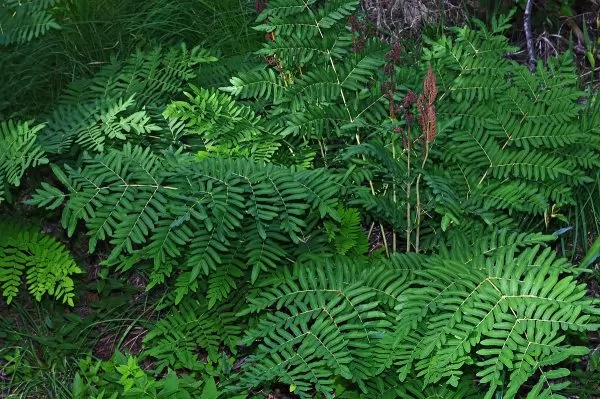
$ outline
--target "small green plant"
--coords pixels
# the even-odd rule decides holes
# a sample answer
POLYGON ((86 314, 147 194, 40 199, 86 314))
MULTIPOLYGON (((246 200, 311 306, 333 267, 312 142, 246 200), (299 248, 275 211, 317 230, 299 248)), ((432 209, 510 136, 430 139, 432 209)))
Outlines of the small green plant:
MULTIPOLYGON (((72 395, 73 399, 93 398, 97 399, 106 398, 143 398, 166 399, 170 398, 185 399, 193 398, 194 393, 200 388, 201 383, 184 377, 180 378, 170 369, 163 378, 156 379, 140 367, 137 359, 133 356, 116 352, 112 359, 108 361, 95 361, 89 357, 79 360, 79 371, 74 378, 72 388, 72 395)), ((208 392, 212 388, 206 389, 208 381, 205 385, 204 391, 208 392)), ((212 396, 201 396, 211 398, 216 398, 216 394, 212 396)))

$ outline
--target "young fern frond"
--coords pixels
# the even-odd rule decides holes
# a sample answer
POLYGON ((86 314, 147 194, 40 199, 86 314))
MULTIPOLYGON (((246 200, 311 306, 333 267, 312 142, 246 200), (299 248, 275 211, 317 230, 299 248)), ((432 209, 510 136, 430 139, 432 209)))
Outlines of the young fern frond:
POLYGON ((37 301, 41 301, 43 296, 47 294, 70 306, 74 306, 74 283, 71 276, 82 272, 76 264, 67 248, 51 236, 40 234, 34 227, 13 221, 0 219, 0 286, 2 294, 9 305, 18 294, 23 279, 25 279, 30 293, 37 301))
POLYGON ((179 140, 186 136, 190 138, 197 137, 201 143, 197 146, 203 150, 197 154, 201 157, 221 154, 226 156, 249 157, 266 161, 271 159, 280 146, 279 138, 272 134, 265 128, 263 120, 248 106, 237 104, 230 96, 214 91, 198 88, 192 85, 192 93, 185 93, 189 100, 172 102, 165 111, 164 115, 172 125, 180 121, 185 122, 185 127, 182 132, 177 134, 179 140))
POLYGON ((329 241, 334 243, 337 251, 340 255, 354 254, 359 255, 365 254, 368 250, 368 240, 362 229, 360 214, 356 209, 344 209, 341 205, 338 209, 340 220, 339 224, 332 221, 325 222, 324 226, 327 231, 329 241))

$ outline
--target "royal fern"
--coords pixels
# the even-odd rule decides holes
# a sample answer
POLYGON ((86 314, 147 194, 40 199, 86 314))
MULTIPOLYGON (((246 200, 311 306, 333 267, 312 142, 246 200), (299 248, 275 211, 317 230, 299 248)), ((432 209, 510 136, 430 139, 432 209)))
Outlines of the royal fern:
POLYGON ((8 304, 10 304, 18 294, 20 287, 25 280, 29 292, 37 301, 41 301, 43 296, 47 294, 69 305, 74 307, 74 283, 71 276, 82 272, 66 247, 51 236, 40 234, 34 227, 8 220, 0 220, 0 288, 8 304))
POLYGON ((445 382, 456 387, 467 367, 478 366, 477 375, 481 383, 488 386, 485 398, 491 398, 499 390, 504 390, 504 397, 516 397, 524 383, 529 382, 535 387, 528 397, 558 394, 567 384, 561 381, 552 381, 570 374, 561 364, 567 358, 580 356, 586 353, 588 348, 564 344, 567 331, 588 331, 597 329, 598 325, 592 323, 591 316, 596 313, 591 300, 585 298, 585 286, 576 282, 577 269, 555 255, 550 248, 541 249, 539 244, 522 250, 516 248, 524 243, 548 240, 540 236, 522 237, 515 235, 503 235, 499 241, 494 235, 477 252, 475 257, 457 258, 451 253, 429 258, 420 269, 414 271, 417 276, 412 287, 404 292, 396 309, 402 323, 387 342, 392 344, 391 355, 401 381, 414 373, 422 379, 426 385, 445 382))
POLYGON ((52 8, 61 3, 61 0, 6 0, 0 7, 0 45, 5 46, 28 42, 46 33, 52 29, 60 29, 59 25, 56 21, 52 12, 52 8))
POLYGON ((3 150, 0 154, 0 205, 5 199, 10 199, 10 194, 9 190, 10 186, 19 186, 22 178, 26 170, 31 167, 35 167, 44 164, 48 162, 43 149, 37 144, 37 136, 39 131, 43 129, 44 125, 40 124, 33 126, 28 122, 16 123, 10 119, 8 122, 0 122, 0 146, 3 150))
POLYGON ((155 371, 159 373, 168 368, 175 370, 184 370, 188 372, 203 372, 207 363, 217 362, 222 353, 223 345, 235 354, 242 334, 243 321, 236 317, 234 313, 225 307, 209 309, 209 305, 206 300, 199 300, 190 298, 183 301, 178 305, 170 310, 149 332, 144 339, 144 343, 148 348, 143 354, 152 357, 156 363, 155 371), (206 363, 198 360, 198 351, 204 351, 207 355, 206 363))
POLYGON ((77 80, 67 87, 59 100, 59 105, 49 114, 42 118, 47 122, 47 126, 40 135, 39 144, 48 152, 58 154, 68 153, 74 145, 76 150, 83 151, 102 152, 105 147, 120 142, 143 143, 163 148, 173 144, 180 145, 177 135, 160 134, 156 132, 168 131, 173 127, 173 123, 164 119, 161 108, 157 108, 171 96, 182 91, 190 80, 195 77, 194 67, 198 64, 217 60, 207 51, 200 48, 187 49, 184 45, 166 50, 158 48, 145 52, 139 51, 125 60, 119 60, 115 58, 92 78, 77 80))
MULTIPOLYGON (((182 47, 141 51, 125 60, 115 59, 92 78, 71 83, 53 111, 39 119, 41 126, 3 124, 5 140, 20 143, 13 157, 0 159, 0 171, 16 186, 27 168, 50 160, 55 179, 43 183, 28 203, 60 212, 62 225, 71 237, 84 227, 92 254, 102 241, 109 252, 101 267, 148 273, 147 289, 163 288, 164 296, 148 326, 140 358, 153 360, 154 372, 174 376, 170 369, 207 382, 204 389, 230 397, 268 391, 281 384, 299 397, 462 398, 559 397, 567 384, 568 362, 588 352, 567 338, 596 329, 597 307, 576 279, 581 271, 556 254, 548 245, 556 236, 522 232, 532 224, 549 224, 555 209, 579 204, 576 194, 589 183, 598 182, 598 114, 594 106, 580 107, 571 62, 565 57, 540 65, 535 75, 504 57, 511 49, 502 33, 509 20, 495 19, 491 27, 459 28, 452 35, 429 41, 419 66, 401 67, 399 45, 364 38, 352 16, 358 0, 270 0, 258 18, 257 30, 266 33, 265 43, 248 66, 206 66, 213 53, 182 47), (366 234, 378 231, 387 251, 370 251, 366 234), (214 70, 239 70, 226 88, 214 70)), ((138 374, 139 391, 154 384, 131 357, 116 368, 129 390, 138 374)), ((11 300, 24 268, 10 266, 4 274, 11 300)))
POLYGON ((499 209, 510 214, 540 217, 547 213, 551 207, 562 208, 575 205, 574 188, 593 182, 592 171, 600 166, 600 147, 596 134, 586 129, 590 111, 579 105, 577 100, 584 95, 576 86, 576 77, 569 53, 548 61, 547 67, 540 64, 533 75, 527 69, 503 56, 512 49, 501 32, 508 27, 507 18, 498 18, 490 30, 482 26, 477 31, 467 27, 458 29, 454 40, 445 37, 434 43, 425 54, 425 60, 433 62, 440 76, 443 91, 438 106, 438 120, 453 120, 451 127, 443 131, 436 139, 436 156, 445 166, 446 181, 463 204, 470 203, 486 211, 499 209))
MULTIPOLYGON (((258 163, 251 160, 210 158, 198 161, 193 156, 171 151, 156 155, 148 149, 127 145, 121 150, 114 150, 94 156, 84 155, 84 167, 77 170, 65 165, 65 171, 53 166, 56 176, 67 189, 68 195, 45 182, 31 202, 54 210, 66 201, 62 221, 69 235, 73 234, 80 219, 87 224, 90 252, 95 251, 97 241, 108 240, 114 247, 106 263, 119 264, 125 269, 145 260, 152 260, 154 267, 151 286, 171 275, 174 265, 178 265, 178 301, 188 292, 197 290, 199 275, 210 275, 223 264, 230 264, 229 254, 241 239, 243 246, 234 256, 251 266, 251 278, 254 282, 260 273, 276 267, 286 259, 289 245, 313 239, 311 220, 318 216, 338 218, 335 209, 339 189, 335 176, 323 170, 302 171, 258 163)), ((223 281, 225 293, 230 284, 223 281)), ((215 295, 223 296, 215 289, 215 295)))

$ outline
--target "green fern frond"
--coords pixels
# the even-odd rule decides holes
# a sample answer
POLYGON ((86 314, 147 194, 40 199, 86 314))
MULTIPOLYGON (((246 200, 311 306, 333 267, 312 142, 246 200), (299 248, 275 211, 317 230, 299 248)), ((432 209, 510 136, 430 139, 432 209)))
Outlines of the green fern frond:
POLYGON ((0 45, 7 46, 13 44, 20 44, 28 42, 46 33, 52 29, 60 29, 59 25, 56 21, 52 12, 52 8, 61 2, 61 0, 6 0, 0 7, 0 45))
POLYGON ((253 55, 247 54, 234 55, 229 57, 223 56, 216 52, 217 61, 209 63, 205 63, 201 64, 199 71, 194 81, 199 87, 211 89, 217 89, 220 87, 226 86, 229 82, 230 77, 245 72, 250 72, 264 68, 264 62, 253 55))
MULTIPOLYGON (((422 381, 415 379, 400 381, 397 376, 389 371, 380 376, 376 377, 367 383, 367 391, 364 395, 365 397, 381 399, 395 399, 399 398, 414 399, 482 399, 483 395, 476 389, 473 383, 470 379, 465 378, 461 380, 456 388, 447 386, 430 386, 423 388, 422 381)), ((346 395, 342 395, 341 398, 354 399, 359 396, 346 395)))
MULTIPOLYGON (((461 377, 463 366, 476 363, 480 367, 479 376, 489 387, 486 397, 490 397, 507 383, 509 397, 513 397, 520 386, 541 370, 540 386, 545 390, 549 387, 543 373, 549 373, 550 380, 554 374, 553 370, 562 360, 582 353, 582 348, 563 345, 565 331, 585 331, 597 328, 590 320, 592 302, 585 298, 585 288, 565 273, 573 273, 574 268, 547 248, 541 252, 538 245, 518 253, 513 246, 519 242, 519 236, 513 235, 502 239, 502 250, 489 258, 474 258, 473 263, 443 258, 431 258, 422 269, 414 272, 424 280, 417 279, 415 287, 407 291, 402 298, 402 304, 396 307, 399 312, 398 319, 416 329, 411 332, 400 332, 410 343, 397 351, 397 363, 403 379, 411 365, 427 385, 443 381, 455 386, 461 377), (510 382, 502 380, 502 373, 511 374, 510 382)), ((524 241, 535 242, 545 238, 532 236, 524 241)))
POLYGON ((361 224, 360 213, 355 209, 345 209, 340 205, 338 211, 340 222, 336 223, 332 221, 325 222, 324 226, 327 231, 329 241, 334 243, 337 251, 340 255, 347 255, 350 250, 356 255, 364 255, 368 250, 368 240, 364 232, 361 224))
POLYGON ((137 51, 124 60, 114 58, 93 77, 89 79, 81 79, 74 82, 67 87, 63 95, 59 100, 60 104, 70 104, 85 103, 102 98, 106 99, 123 97, 128 98, 134 95, 137 102, 145 106, 161 103, 171 95, 181 92, 186 87, 188 82, 196 76, 194 68, 200 64, 215 62, 216 58, 211 52, 200 47, 189 49, 184 45, 167 48, 156 47, 147 51, 137 51))
POLYGON ((354 54, 349 60, 339 67, 337 72, 340 86, 345 89, 353 91, 360 91, 371 83, 374 83, 374 77, 376 77, 385 63, 384 56, 387 49, 380 41, 370 40, 365 45, 364 51, 358 54, 354 54))
MULTIPOLYGON (((70 236, 81 219, 87 224, 90 252, 94 251, 98 241, 107 240, 114 246, 107 263, 120 263, 124 270, 149 258, 154 263, 153 284, 163 281, 169 276, 175 261, 181 266, 177 279, 177 292, 180 299, 194 288, 199 275, 209 275, 228 262, 228 254, 241 239, 243 243, 242 259, 252 265, 252 281, 256 280, 259 272, 287 263, 284 243, 297 244, 309 237, 317 226, 313 225, 308 229, 307 220, 312 220, 311 214, 336 218, 337 196, 340 188, 336 182, 338 178, 324 170, 297 171, 244 159, 207 158, 199 162, 190 154, 168 152, 158 155, 147 149, 125 145, 123 150, 112 150, 93 156, 83 154, 83 169, 65 168, 65 172, 53 166, 56 175, 68 191, 68 196, 45 183, 33 198, 32 203, 54 208, 66 201, 61 222, 70 236)), ((225 278, 222 284, 229 284, 225 278)))
POLYGON ((74 307, 74 283, 70 276, 81 272, 68 250, 59 242, 51 236, 40 234, 35 228, 8 220, 0 220, 0 288, 9 305, 17 295, 23 279, 25 277, 29 292, 37 301, 41 301, 43 296, 47 294, 69 305, 74 307))
POLYGON ((198 352, 205 351, 210 361, 215 363, 224 345, 235 353, 242 334, 242 324, 231 311, 225 308, 217 308, 210 310, 206 301, 192 299, 190 298, 171 308, 169 312, 154 326, 150 330, 144 338, 144 342, 149 348, 142 354, 152 357, 156 363, 155 373, 159 373, 168 368, 174 370, 184 370, 188 372, 204 371, 205 363, 199 359, 198 352))
POLYGON ((282 93, 285 89, 285 84, 280 76, 277 76, 275 72, 271 69, 240 73, 238 77, 231 78, 230 82, 231 86, 220 88, 223 90, 243 99, 253 98, 269 100, 276 104, 281 102, 282 93))
POLYGON ((438 192, 435 207, 448 220, 458 221, 466 208, 478 209, 476 215, 509 214, 513 219, 517 215, 541 216, 551 205, 565 206, 575 204, 572 187, 582 187, 594 180, 590 175, 600 154, 600 147, 594 135, 586 131, 586 111, 577 101, 583 94, 576 85, 575 73, 569 55, 549 61, 548 67, 540 66, 533 75, 525 67, 507 59, 502 55, 511 50, 506 38, 482 26, 478 31, 467 27, 457 30, 455 41, 443 38, 431 44, 423 59, 435 64, 442 90, 437 106, 438 124, 451 123, 449 129, 439 132, 432 152, 446 167, 444 185, 452 188, 452 195, 444 197, 442 191, 438 192))
POLYGON ((259 55, 270 57, 276 55, 286 69, 291 70, 302 68, 307 65, 315 66, 323 63, 322 61, 323 57, 331 57, 337 59, 341 59, 347 55, 352 42, 352 36, 348 34, 333 37, 328 35, 324 37, 300 37, 295 35, 283 38, 276 34, 274 40, 263 44, 263 48, 255 53, 259 55))
POLYGON ((394 321, 390 311, 411 281, 407 265, 416 266, 421 260, 411 256, 395 258, 391 261, 372 261, 368 264, 365 259, 340 257, 309 261, 278 273, 269 281, 262 282, 247 296, 249 303, 240 314, 260 312, 261 316, 257 325, 248 331, 246 341, 249 344, 261 338, 256 354, 250 357, 241 381, 244 387, 260 386, 272 380, 278 380, 295 387, 294 393, 306 398, 313 387, 325 395, 331 395, 336 375, 363 385, 379 370, 381 364, 373 361, 373 348, 389 331, 394 321))
POLYGON ((43 149, 38 145, 37 140, 38 133, 45 127, 42 123, 31 127, 29 122, 16 122, 11 120, 0 122, 0 148, 2 148, 0 155, 0 203, 10 197, 9 190, 10 186, 19 186, 26 169, 48 163, 43 149))
POLYGON ((182 91, 189 81, 196 76, 194 68, 200 63, 211 62, 217 60, 208 51, 200 48, 188 49, 184 46, 165 49, 158 48, 145 52, 139 51, 123 61, 115 59, 91 78, 78 80, 68 86, 59 100, 59 106, 49 115, 44 118, 48 121, 48 128, 44 130, 40 136, 40 144, 46 151, 61 154, 67 153, 74 144, 82 151, 102 152, 108 144, 127 139, 132 143, 157 144, 161 149, 173 144, 167 135, 159 137, 167 127, 162 114, 162 105, 169 97, 182 91), (156 104, 162 104, 157 109, 156 104))
POLYGON ((42 144, 47 151, 59 153, 65 152, 71 145, 76 144, 82 148, 96 152, 102 152, 106 144, 118 140, 126 141, 128 134, 145 135, 161 129, 155 124, 151 123, 149 115, 144 111, 131 112, 135 104, 133 97, 123 100, 122 98, 114 101, 104 101, 93 103, 59 107, 55 110, 41 139, 42 144))
POLYGON ((262 118, 256 115, 250 107, 237 104, 229 95, 191 86, 193 93, 186 93, 189 101, 177 101, 170 104, 164 112, 164 116, 173 124, 180 120, 185 123, 184 133, 177 133, 178 141, 185 136, 195 135, 199 137, 204 147, 198 156, 210 156, 212 152, 223 153, 229 156, 251 157, 263 160, 270 160, 280 145, 278 138, 271 134, 265 129, 262 118))
POLYGON ((221 264, 214 273, 210 274, 207 281, 208 285, 207 291, 208 309, 212 308, 217 304, 228 298, 238 287, 240 278, 244 276, 244 273, 247 268, 247 263, 243 263, 243 258, 238 255, 242 249, 243 241, 239 241, 237 248, 232 248, 222 259, 221 264))

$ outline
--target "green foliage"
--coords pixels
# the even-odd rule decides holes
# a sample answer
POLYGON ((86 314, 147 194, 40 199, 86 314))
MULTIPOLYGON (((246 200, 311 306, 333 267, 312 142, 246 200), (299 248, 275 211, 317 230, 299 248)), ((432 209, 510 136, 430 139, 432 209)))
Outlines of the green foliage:
MULTIPOLYGON (((436 139, 436 156, 445 164, 444 176, 453 196, 462 202, 463 211, 470 206, 491 210, 500 210, 516 217, 533 216, 549 220, 553 213, 550 208, 560 209, 577 204, 575 195, 577 188, 593 183, 592 171, 600 166, 600 142, 597 135, 585 128, 587 118, 582 115, 589 112, 577 103, 577 99, 585 94, 576 87, 576 77, 569 54, 549 61, 547 70, 540 63, 535 74, 530 74, 525 67, 505 59, 503 55, 511 49, 506 39, 498 33, 507 27, 507 20, 497 20, 490 31, 483 28, 477 31, 466 28, 458 29, 455 41, 444 37, 425 52, 425 59, 432 62, 440 76, 444 91, 438 107, 439 120, 459 115, 450 129, 443 130, 436 139)), ((453 214, 448 204, 443 204, 455 219, 461 219, 461 215, 453 214)))
POLYGON ((417 399, 442 398, 447 399, 478 399, 482 398, 481 394, 476 388, 472 380, 464 379, 461 380, 456 388, 451 386, 446 385, 428 386, 424 388, 422 382, 418 379, 407 379, 401 382, 394 373, 390 371, 386 371, 379 376, 372 379, 368 382, 365 393, 353 391, 346 391, 339 396, 344 399, 357 399, 364 397, 383 399, 394 399, 398 398, 417 399))
MULTIPOLYGON (((313 233, 315 218, 328 216, 337 217, 335 211, 338 189, 335 176, 324 170, 297 170, 240 159, 208 158, 198 162, 193 156, 171 151, 154 154, 148 149, 127 145, 121 150, 112 150, 95 156, 83 155, 83 168, 76 169, 66 166, 64 171, 53 166, 55 174, 68 191, 68 200, 63 211, 62 223, 71 237, 79 220, 84 219, 88 230, 90 252, 94 251, 98 240, 109 240, 114 247, 106 263, 127 269, 145 260, 152 260, 151 286, 161 283, 171 275, 174 265, 178 265, 176 303, 188 292, 198 290, 198 275, 208 276, 231 261, 231 256, 237 257, 245 265, 252 265, 251 278, 254 282, 262 271, 277 268, 293 253, 289 245, 318 239, 318 234, 313 233)), ((44 182, 31 202, 54 210, 66 200, 65 193, 44 182)), ((230 291, 232 286, 223 279, 220 290, 230 291)))
POLYGON ((44 127, 42 124, 30 127, 29 122, 16 123, 10 119, 8 122, 0 121, 0 148, 2 148, 0 155, 0 204, 8 198, 10 200, 9 185, 15 186, 19 186, 22 178, 26 170, 30 167, 35 167, 48 162, 43 150, 36 142, 38 132, 44 127))
POLYGON ((7 46, 13 44, 19 44, 28 42, 44 34, 52 29, 61 29, 55 19, 52 10, 62 0, 29 0, 25 1, 15 0, 5 0, 0 8, 0 46, 7 46))
POLYGON ((107 0, 92 3, 82 0, 59 1, 39 0, 16 1, 10 0, 0 4, 0 68, 3 72, 3 84, 0 88, 0 115, 17 119, 28 119, 46 109, 54 106, 63 88, 75 79, 92 76, 115 57, 123 59, 139 50, 146 52, 157 46, 167 48, 184 42, 193 45, 202 44, 207 48, 218 49, 223 58, 229 58, 254 49, 259 33, 250 29, 252 6, 238 0, 224 0, 217 2, 186 0, 166 3, 162 0, 136 1, 107 0), (44 34, 33 38, 35 32, 44 34), (57 24, 61 29, 53 29, 57 24))
MULTIPOLYGON (((70 398, 72 374, 77 363, 77 356, 84 354, 88 350, 82 346, 85 342, 81 334, 89 325, 74 312, 81 303, 79 296, 75 308, 69 308, 69 312, 65 312, 65 307, 61 302, 44 300, 40 301, 32 301, 26 296, 21 296, 8 307, 2 305, 3 315, 0 319, 0 369, 4 378, 0 382, 0 397, 24 397, 33 398, 50 397, 59 399, 70 398)), ((77 284, 78 294, 81 285, 77 284)))
POLYGON ((259 312, 259 322, 246 333, 245 344, 260 340, 256 353, 249 358, 239 388, 259 386, 268 381, 278 380, 292 386, 301 397, 309 397, 313 387, 327 396, 332 395, 339 377, 355 382, 365 392, 371 392, 370 380, 390 366, 401 380, 379 381, 379 393, 407 379, 418 379, 427 386, 445 383, 464 391, 463 373, 474 368, 482 384, 489 385, 486 397, 492 397, 497 390, 503 390, 506 398, 515 397, 523 383, 531 383, 535 388, 529 396, 555 394, 566 386, 565 382, 552 380, 567 376, 570 371, 560 365, 568 358, 587 354, 587 348, 563 343, 570 332, 593 331, 599 327, 589 319, 596 311, 591 300, 585 298, 585 286, 575 282, 576 269, 547 248, 541 251, 539 244, 554 238, 537 235, 521 235, 499 232, 464 246, 453 246, 452 251, 439 256, 397 255, 389 260, 334 258, 299 264, 252 290, 248 297, 249 307, 242 313, 259 312))
POLYGON ((341 255, 360 255, 365 254, 368 250, 368 240, 362 229, 360 217, 360 213, 355 209, 345 209, 339 205, 338 211, 340 222, 328 221, 323 224, 327 232, 329 241, 334 243, 337 253, 341 255))
POLYGON ((402 291, 407 279, 397 270, 387 271, 392 268, 388 262, 380 262, 370 265, 363 260, 353 261, 348 258, 334 258, 322 261, 299 264, 293 269, 280 273, 277 278, 255 289, 249 296, 249 305, 245 312, 261 312, 259 322, 246 333, 245 343, 251 343, 260 339, 256 353, 249 358, 239 388, 250 388, 276 379, 295 387, 295 393, 307 398, 313 387, 330 398, 333 393, 337 376, 360 383, 378 373, 378 365, 370 363, 371 350, 392 326, 392 319, 384 311, 393 295, 402 291))
POLYGON ((177 101, 170 103, 163 115, 169 120, 169 124, 177 128, 172 130, 177 134, 178 138, 184 136, 197 136, 200 141, 197 146, 204 149, 197 154, 200 159, 211 155, 230 157, 251 157, 262 160, 269 160, 280 146, 279 139, 264 126, 264 121, 248 106, 237 104, 230 96, 211 90, 203 89, 191 86, 193 93, 185 93, 189 101, 177 101))
POLYGON ((397 319, 403 322, 397 333, 397 346, 391 354, 403 380, 412 370, 428 384, 444 381, 454 386, 459 383, 464 365, 476 365, 481 383, 490 385, 485 397, 490 398, 501 388, 507 398, 516 397, 520 387, 531 378, 534 387, 528 397, 535 397, 558 394, 568 383, 553 380, 568 376, 569 370, 558 365, 566 359, 587 353, 588 348, 563 344, 568 331, 581 331, 598 329, 598 325, 591 323, 590 316, 595 313, 592 300, 585 298, 585 286, 575 282, 576 270, 563 259, 557 257, 550 248, 542 250, 537 245, 519 252, 514 249, 518 235, 502 237, 500 242, 490 241, 490 246, 479 256, 466 261, 443 257, 431 257, 416 274, 415 286, 408 290, 397 307, 398 313, 397 319))
POLYGON ((600 256, 600 236, 598 236, 591 247, 589 252, 586 254, 581 263, 581 266, 585 268, 591 266, 600 256))
MULTIPOLYGON (((78 370, 64 367, 74 397, 255 397, 283 389, 301 398, 422 398, 565 397, 576 361, 588 355, 584 335, 599 328, 597 306, 578 279, 597 254, 595 246, 579 268, 572 265, 549 244, 558 238, 535 231, 556 231, 573 214, 592 208, 597 195, 600 149, 597 106, 580 107, 572 66, 567 56, 551 60, 534 74, 503 56, 512 49, 503 35, 509 18, 494 18, 491 28, 459 28, 451 35, 429 40, 419 65, 404 65, 400 46, 369 38, 355 15, 358 0, 270 0, 258 17, 257 32, 266 33, 262 48, 253 54, 216 60, 217 51, 174 44, 151 40, 132 54, 115 55, 94 73, 60 85, 67 88, 35 115, 36 123, 1 122, 0 144, 10 150, 0 158, 1 190, 27 182, 23 203, 11 205, 17 212, 57 218, 72 241, 69 250, 56 240, 11 222, 0 221, 0 284, 9 302, 15 298, 22 276, 27 275, 30 292, 39 301, 47 293, 72 305, 75 292, 70 275, 80 271, 68 251, 84 255, 89 284, 80 288, 84 302, 62 320, 40 314, 33 323, 49 327, 50 333, 28 335, 31 342, 55 349, 65 360, 77 355, 78 370), (26 172, 46 162, 54 174, 33 188, 26 172), (111 310, 125 307, 127 311, 115 317, 111 310)), ((17 368, 16 334, 4 327, 0 336, 12 344, 0 354, 12 379, 27 379, 17 368)), ((84 1, 51 8, 65 17, 72 11, 94 16, 84 1)), ((219 9, 207 1, 203 9, 219 9)))
MULTIPOLYGON (((230 85, 222 89, 239 99, 257 102, 266 114, 266 123, 271 132, 281 131, 291 150, 283 152, 283 158, 289 157, 289 153, 318 153, 322 158, 314 160, 313 164, 330 166, 335 160, 339 146, 361 137, 356 128, 378 130, 377 124, 386 116, 385 102, 376 79, 384 62, 383 57, 386 48, 379 40, 369 40, 362 52, 352 52, 354 34, 345 28, 346 20, 359 2, 352 0, 329 1, 325 3, 296 1, 271 1, 258 19, 261 24, 255 29, 266 32, 274 39, 266 42, 257 54, 265 57, 272 66, 262 69, 243 72, 230 80, 230 85)), ((284 161, 276 155, 274 161, 284 161)))
POLYGON ((211 309, 206 300, 185 299, 178 305, 170 308, 169 314, 162 318, 149 332, 144 339, 144 343, 150 348, 144 352, 144 356, 150 356, 155 362, 155 372, 160 373, 166 368, 174 370, 184 370, 191 373, 198 372, 205 372, 210 369, 212 363, 217 363, 222 359, 223 351, 223 346, 235 354, 244 323, 236 315, 225 306, 211 309), (200 361, 198 354, 199 350, 205 352, 207 356, 206 362, 200 361))
MULTIPOLYGON (((80 150, 100 152, 117 141, 141 142, 156 144, 157 132, 171 128, 161 116, 161 110, 156 108, 170 97, 180 92, 186 83, 195 77, 194 67, 203 62, 211 62, 216 60, 209 52, 200 48, 187 49, 184 45, 166 50, 156 48, 147 52, 137 52, 124 61, 115 58, 91 79, 78 80, 69 85, 59 100, 60 104, 50 115, 46 116, 47 126, 40 135, 40 143, 46 151, 60 154, 69 152, 74 144, 80 150)), ((155 145, 163 146, 174 144, 165 133, 163 140, 155 145)), ((180 138, 172 135, 172 141, 180 138)))
POLYGON ((170 369, 163 378, 156 379, 141 368, 136 358, 132 356, 125 356, 118 351, 110 361, 93 361, 90 357, 79 360, 79 372, 75 375, 72 388, 72 395, 73 399, 93 398, 97 399, 106 398, 148 398, 165 399, 169 398, 186 399, 192 398, 194 393, 198 390, 201 383, 185 377, 180 378, 170 369))
POLYGON ((17 296, 22 278, 26 278, 29 292, 37 301, 41 301, 43 296, 47 294, 69 305, 74 307, 74 283, 70 276, 81 272, 67 248, 51 236, 41 234, 34 228, 15 221, 0 220, 0 278, 0 287, 8 305, 17 296))

